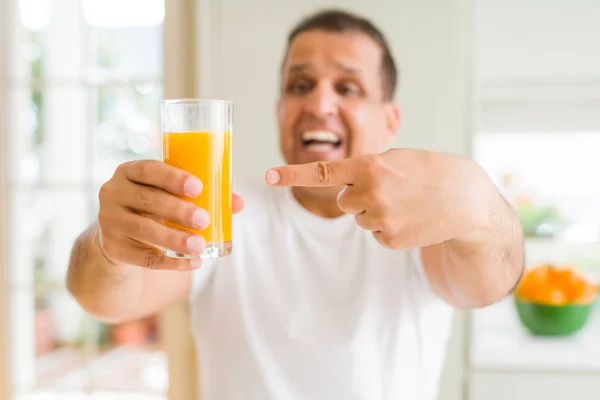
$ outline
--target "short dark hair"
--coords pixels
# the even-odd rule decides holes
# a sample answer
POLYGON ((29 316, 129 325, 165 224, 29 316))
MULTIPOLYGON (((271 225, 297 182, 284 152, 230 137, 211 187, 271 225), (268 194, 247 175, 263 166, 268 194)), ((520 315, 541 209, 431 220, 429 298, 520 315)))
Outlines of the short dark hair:
POLYGON ((296 37, 302 33, 314 30, 320 30, 333 33, 340 33, 355 32, 365 34, 377 43, 381 49, 382 53, 381 66, 381 72, 384 100, 389 101, 394 98, 397 82, 397 67, 386 39, 382 32, 369 20, 352 13, 338 9, 326 9, 310 15, 299 22, 290 32, 288 36, 286 49, 282 63, 282 71, 286 60, 291 44, 296 37))

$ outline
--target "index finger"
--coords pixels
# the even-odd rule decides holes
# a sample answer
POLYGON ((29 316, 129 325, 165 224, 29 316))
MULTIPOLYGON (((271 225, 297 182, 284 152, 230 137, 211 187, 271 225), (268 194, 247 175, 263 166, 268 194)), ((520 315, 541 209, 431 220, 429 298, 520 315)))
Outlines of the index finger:
POLYGON ((125 174, 126 178, 131 181, 137 183, 156 187, 167 191, 178 196, 195 197, 199 195, 202 190, 202 182, 196 177, 190 173, 157 160, 136 160, 128 164, 125 174))
POLYGON ((352 159, 327 162, 317 162, 295 165, 289 165, 277 167, 268 170, 265 176, 267 183, 273 186, 303 186, 322 187, 329 186, 350 185, 354 183, 355 177, 355 165, 352 159))

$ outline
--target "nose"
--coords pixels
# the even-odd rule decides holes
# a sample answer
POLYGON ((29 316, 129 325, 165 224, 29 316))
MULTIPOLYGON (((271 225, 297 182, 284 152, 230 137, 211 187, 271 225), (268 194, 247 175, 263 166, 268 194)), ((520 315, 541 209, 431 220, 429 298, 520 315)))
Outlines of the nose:
POLYGON ((339 97, 333 88, 329 85, 325 83, 319 83, 311 92, 308 96, 305 97, 306 101, 304 107, 305 111, 317 117, 325 117, 336 114, 339 106, 339 97))

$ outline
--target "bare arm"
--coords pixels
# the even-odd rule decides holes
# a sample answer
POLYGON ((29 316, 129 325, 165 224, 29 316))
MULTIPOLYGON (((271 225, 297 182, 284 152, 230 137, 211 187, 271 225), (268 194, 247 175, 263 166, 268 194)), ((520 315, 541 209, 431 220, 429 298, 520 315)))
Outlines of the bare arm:
POLYGON ((94 222, 76 241, 73 247, 67 277, 67 288, 80 304, 91 314, 98 319, 110 323, 117 323, 137 319, 157 312, 172 303, 184 300, 187 296, 190 289, 191 273, 165 270, 153 270, 126 264, 117 265, 106 258, 103 254, 98 244, 98 226, 94 222))
POLYGON ((481 227, 472 231, 464 238, 450 240, 422 248, 421 251, 424 268, 430 282, 435 291, 450 304, 459 308, 476 308, 493 304, 511 293, 522 276, 524 269, 524 252, 523 233, 518 217, 510 205, 498 194, 490 209, 489 217, 481 227))

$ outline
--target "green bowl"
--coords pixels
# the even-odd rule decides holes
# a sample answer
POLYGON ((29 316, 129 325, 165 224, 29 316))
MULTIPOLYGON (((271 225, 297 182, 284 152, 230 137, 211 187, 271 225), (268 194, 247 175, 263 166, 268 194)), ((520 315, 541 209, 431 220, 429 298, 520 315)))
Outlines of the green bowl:
POLYGON ((594 303, 588 304, 571 304, 558 306, 552 305, 539 304, 523 301, 515 298, 515 305, 520 321, 531 334, 537 336, 565 336, 573 334, 579 331, 585 326, 589 319, 590 315, 594 308, 594 303))

